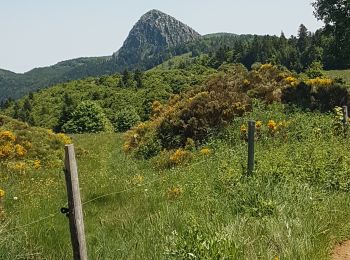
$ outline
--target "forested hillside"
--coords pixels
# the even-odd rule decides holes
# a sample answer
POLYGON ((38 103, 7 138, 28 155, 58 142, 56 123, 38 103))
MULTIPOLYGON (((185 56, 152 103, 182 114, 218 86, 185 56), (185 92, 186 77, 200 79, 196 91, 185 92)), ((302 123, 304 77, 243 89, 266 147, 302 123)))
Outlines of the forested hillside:
MULTIPOLYGON (((307 70, 315 62, 319 62, 326 70, 350 68, 350 52, 346 51, 350 43, 348 20, 337 14, 337 10, 332 10, 326 14, 324 14, 328 7, 326 2, 319 1, 319 4, 315 4, 316 16, 325 22, 327 26, 311 33, 304 25, 300 25, 297 36, 286 38, 283 33, 279 36, 239 35, 224 33, 218 33, 201 37, 197 32, 174 18, 156 10, 152 10, 144 15, 135 25, 119 51, 110 56, 94 58, 83 58, 62 62, 50 67, 36 69, 23 74, 17 74, 5 71, 0 71, 0 101, 4 102, 7 98, 16 99, 30 92, 62 82, 94 76, 110 75, 126 70, 148 70, 176 56, 190 53, 193 58, 207 54, 209 57, 207 65, 217 69, 223 62, 243 63, 248 69, 256 62, 278 64, 282 65, 293 71, 300 72, 307 70)), ((341 9, 339 13, 343 12, 346 18, 346 10, 341 9)))

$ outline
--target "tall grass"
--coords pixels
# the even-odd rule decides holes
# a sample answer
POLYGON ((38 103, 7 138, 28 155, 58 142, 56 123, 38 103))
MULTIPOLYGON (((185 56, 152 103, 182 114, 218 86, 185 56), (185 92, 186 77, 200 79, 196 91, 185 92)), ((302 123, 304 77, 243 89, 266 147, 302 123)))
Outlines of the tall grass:
MULTIPOLYGON (((73 137, 77 150, 79 175, 83 202, 91 201, 83 205, 89 259, 272 259, 277 256, 281 259, 328 259, 331 246, 350 235, 350 201, 347 188, 347 179, 350 169, 349 141, 340 134, 334 134, 332 115, 288 110, 279 104, 267 107, 256 107, 253 113, 235 121, 218 138, 214 138, 206 144, 212 152, 209 156, 197 153, 190 164, 170 169, 157 169, 153 161, 136 160, 122 152, 122 136, 114 134, 77 135, 73 137), (241 139, 240 126, 249 118, 262 120, 265 126, 269 119, 290 121, 286 134, 263 135, 256 143, 256 170, 251 178, 246 175, 246 141, 241 139)), ((66 202, 63 172, 59 168, 25 176, 12 176, 14 181, 8 186, 5 204, 7 226, 0 230, 0 259, 71 259, 71 252, 68 219, 63 215, 56 215, 39 223, 6 233, 9 229, 17 227, 59 210, 66 202), (19 200, 12 200, 15 195, 19 200)))

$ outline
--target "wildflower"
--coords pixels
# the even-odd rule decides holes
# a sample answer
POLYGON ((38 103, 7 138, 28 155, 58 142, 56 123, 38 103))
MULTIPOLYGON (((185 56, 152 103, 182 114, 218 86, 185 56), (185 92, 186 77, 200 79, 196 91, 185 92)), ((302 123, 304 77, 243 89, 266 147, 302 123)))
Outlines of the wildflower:
POLYGON ((4 145, 0 146, 0 157, 9 157, 14 151, 14 149, 13 144, 12 144, 8 142, 7 141, 4 145))
POLYGON ((292 86, 296 86, 297 84, 298 83, 296 78, 291 76, 289 76, 284 79, 284 80, 286 83, 291 85, 292 86))
POLYGON ((250 81, 246 79, 243 81, 244 86, 245 85, 249 85, 250 83, 250 81))
POLYGON ((25 162, 19 162, 15 164, 13 168, 15 170, 20 171, 25 170, 27 166, 25 162))
POLYGON ((262 121, 256 121, 256 126, 255 124, 256 129, 260 129, 262 126, 263 125, 262 121))
POLYGON ((13 197, 14 200, 18 200, 18 197, 14 196, 16 197, 13 197))
POLYGON ((163 109, 163 108, 162 104, 158 101, 154 101, 152 104, 152 111, 154 116, 160 115, 163 109))
POLYGON ((66 135, 62 133, 58 133, 56 136, 59 138, 62 143, 67 144, 71 144, 72 142, 71 138, 66 135))
POLYGON ((21 145, 20 144, 16 144, 15 147, 16 154, 21 157, 25 156, 27 152, 25 148, 21 145))
POLYGON ((186 160, 186 159, 190 159, 191 155, 192 154, 188 151, 186 151, 181 149, 177 149, 170 157, 170 161, 174 164, 179 164, 186 160))
POLYGON ((267 70, 273 67, 273 65, 269 63, 267 64, 262 64, 260 68, 260 70, 267 70))
POLYGON ((2 140, 14 142, 16 139, 15 135, 10 131, 2 131, 4 132, 0 132, 0 140, 2 140))
POLYGON ((0 199, 5 196, 5 191, 1 189, 0 190, 0 199))
POLYGON ((306 80, 305 83, 310 86, 328 86, 332 84, 333 82, 333 80, 332 79, 324 78, 317 77, 317 78, 306 80))
POLYGON ((34 163, 34 168, 37 169, 41 168, 41 161, 39 160, 35 160, 34 163))
POLYGON ((177 186, 172 186, 174 187, 168 188, 167 193, 167 195, 168 199, 172 199, 172 200, 177 198, 181 196, 183 192, 183 189, 181 187, 177 186))
POLYGON ((275 131, 277 129, 277 125, 275 121, 273 120, 269 120, 268 125, 267 123, 268 128, 272 131, 275 131))
POLYGON ((200 150, 200 153, 203 155, 209 155, 211 152, 212 151, 208 148, 204 148, 200 150))
POLYGON ((248 130, 246 126, 247 125, 242 124, 244 125, 241 125, 240 130, 242 134, 246 134, 248 130))

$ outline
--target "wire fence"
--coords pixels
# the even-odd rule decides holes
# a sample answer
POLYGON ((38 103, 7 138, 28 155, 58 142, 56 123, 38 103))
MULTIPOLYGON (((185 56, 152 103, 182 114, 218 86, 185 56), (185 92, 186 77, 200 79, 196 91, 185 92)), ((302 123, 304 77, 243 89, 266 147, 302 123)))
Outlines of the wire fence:
MULTIPOLYGON (((168 176, 166 175, 159 177, 152 180, 148 182, 145 182, 136 186, 135 186, 118 191, 108 193, 98 196, 95 197, 82 203, 85 206, 93 202, 103 198, 115 195, 124 193, 138 189, 163 180, 168 176)), ((9 229, 5 229, 6 225, 1 228, 0 229, 0 234, 5 234, 11 232, 19 232, 19 231, 32 226, 43 222, 53 218, 63 213, 58 208, 56 211, 50 214, 44 216, 38 219, 20 226, 9 229)), ((208 162, 208 160, 203 160, 180 168, 181 170, 185 170, 192 167, 208 162)), ((220 155, 217 154, 210 158, 212 159, 216 157, 220 155)), ((67 207, 67 203, 66 203, 64 207, 67 207)), ((6 224, 9 225, 10 223, 6 224)))

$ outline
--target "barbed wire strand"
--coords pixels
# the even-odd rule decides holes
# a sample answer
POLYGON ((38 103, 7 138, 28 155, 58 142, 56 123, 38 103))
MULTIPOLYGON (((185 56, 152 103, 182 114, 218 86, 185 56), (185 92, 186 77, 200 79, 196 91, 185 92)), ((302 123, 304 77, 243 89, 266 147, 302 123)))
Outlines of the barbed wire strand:
MULTIPOLYGON (((82 205, 86 205, 92 202, 100 199, 106 197, 114 195, 123 193, 143 187, 161 180, 167 178, 165 177, 169 177, 166 175, 159 178, 157 178, 153 180, 136 186, 125 189, 120 191, 108 193, 100 196, 98 196, 90 200, 83 202, 82 205)), ((62 212, 56 212, 48 215, 32 222, 13 228, 6 230, 3 231, 1 228, 0 233, 1 234, 7 233, 9 232, 23 229, 39 223, 44 221, 45 220, 53 218, 61 213, 62 212)), ((184 170, 188 168, 190 168, 203 163, 207 161, 208 160, 203 160, 198 162, 197 162, 181 168, 181 169, 178 170, 184 170)), ((216 155, 215 157, 215 155, 210 159, 212 159, 218 156, 216 155)), ((67 207, 67 202, 66 205, 67 207)))

